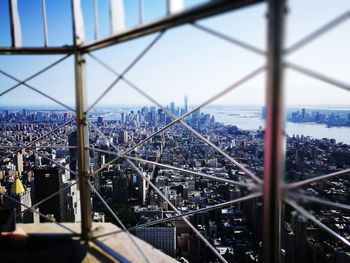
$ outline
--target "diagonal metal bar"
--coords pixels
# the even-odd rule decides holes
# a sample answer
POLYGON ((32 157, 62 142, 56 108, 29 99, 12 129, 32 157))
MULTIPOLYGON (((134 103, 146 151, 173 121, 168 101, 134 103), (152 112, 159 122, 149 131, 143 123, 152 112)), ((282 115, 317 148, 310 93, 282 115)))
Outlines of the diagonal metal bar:
POLYGON ((288 62, 286 62, 285 65, 286 67, 298 72, 302 74, 319 80, 335 86, 339 88, 343 89, 347 91, 350 91, 350 84, 345 83, 332 78, 325 75, 295 64, 288 62))
POLYGON ((35 150, 32 151, 44 158, 53 163, 59 167, 77 176, 78 174, 77 172, 73 171, 70 169, 66 167, 60 163, 52 159, 44 154, 39 152, 35 150))
POLYGON ((137 244, 134 238, 130 233, 131 232, 127 231, 125 226, 118 216, 117 215, 113 210, 107 203, 96 189, 88 179, 88 183, 91 189, 98 197, 108 210, 117 221, 122 228, 126 233, 131 242, 133 243, 136 248, 140 253, 145 260, 146 262, 150 262, 147 257, 144 253, 140 246, 137 244))
POLYGON ((230 43, 252 52, 259 55, 265 56, 267 55, 266 51, 247 43, 222 33, 210 28, 199 24, 195 22, 191 24, 196 28, 199 29, 204 32, 208 33, 216 37, 226 41, 230 43))
POLYGON ((148 52, 160 39, 163 35, 164 35, 165 31, 162 31, 152 40, 140 54, 136 57, 122 73, 122 74, 115 79, 91 105, 90 105, 86 111, 87 112, 88 112, 107 94, 108 94, 111 89, 122 79, 124 75, 132 69, 148 52))
MULTIPOLYGON (((151 180, 144 175, 132 161, 127 159, 126 161, 130 164, 130 165, 137 173, 141 179, 146 180, 149 185, 165 200, 168 204, 177 214, 181 214, 181 212, 172 204, 170 200, 168 200, 162 192, 153 184, 151 180)), ((185 216, 183 219, 185 223, 189 226, 199 239, 201 239, 212 252, 223 262, 228 263, 218 251, 213 246, 198 230, 185 216)))
POLYGON ((206 174, 189 170, 184 169, 177 167, 156 162, 130 156, 126 155, 125 155, 121 157, 128 159, 133 160, 138 162, 152 164, 161 167, 179 171, 186 173, 195 175, 206 178, 212 179, 218 181, 235 185, 246 188, 249 190, 254 190, 260 187, 255 184, 247 183, 243 183, 236 181, 206 174))
POLYGON ((117 156, 120 158, 128 159, 143 163, 145 163, 155 165, 161 167, 170 169, 180 171, 184 173, 191 174, 202 177, 235 185, 246 188, 249 190, 255 190, 258 186, 254 184, 241 183, 241 182, 236 181, 206 174, 198 172, 177 167, 160 163, 143 159, 134 157, 127 155, 121 155, 115 152, 101 149, 93 147, 87 147, 88 149, 93 150, 99 152, 117 156))
POLYGON ((47 133, 41 136, 35 140, 18 148, 14 151, 4 157, 0 160, 0 163, 4 161, 7 158, 27 147, 32 145, 48 136, 54 133, 58 130, 75 121, 75 118, 73 118, 59 126, 47 133))
POLYGON ((30 85, 25 82, 20 80, 12 75, 2 70, 0 70, 0 73, 4 75, 13 80, 17 81, 19 85, 20 84, 23 85, 30 89, 47 98, 51 100, 69 110, 73 112, 74 112, 74 109, 71 107, 65 104, 49 95, 30 85))
POLYGON ((78 233, 62 224, 58 222, 57 222, 51 218, 35 210, 24 204, 12 197, 4 193, 0 192, 0 196, 1 195, 10 200, 24 207, 25 207, 34 213, 35 213, 55 224, 65 229, 70 232, 71 232, 76 235, 80 235, 78 233))
POLYGON ((350 168, 345 170, 335 172, 320 176, 312 177, 314 178, 307 179, 293 183, 292 183, 285 185, 285 189, 289 190, 303 187, 304 186, 312 183, 321 181, 333 178, 334 177, 345 175, 350 175, 350 168))
MULTIPOLYGON (((126 160, 137 173, 140 178, 147 181, 147 182, 169 205, 177 214, 181 214, 179 210, 172 204, 156 186, 145 176, 131 160, 126 159, 126 160)), ((220 260, 227 263, 227 262, 221 255, 210 243, 193 225, 189 222, 187 218, 184 218, 185 223, 189 226, 196 235, 205 243, 220 260)), ((103 134, 103 132, 98 129, 93 123, 89 122, 90 125, 108 142, 108 138, 103 134)), ((121 154, 118 148, 112 143, 111 142, 111 146, 116 150, 117 154, 121 154)))
MULTIPOLYGON (((29 149, 36 148, 51 148, 55 149, 60 148, 77 148, 76 146, 60 145, 52 145, 48 146, 40 145, 42 146, 37 145, 35 146, 27 147, 25 147, 29 149)), ((13 146, 0 146, 0 149, 11 148, 17 148, 18 146, 19 145, 15 145, 13 146)))
POLYGON ((310 196, 303 194, 291 192, 288 192, 288 195, 292 197, 293 199, 304 202, 305 203, 316 203, 322 205, 334 207, 345 210, 350 210, 350 205, 339 203, 321 199, 316 197, 310 196))
MULTIPOLYGON (((142 90, 132 83, 124 78, 123 79, 125 82, 138 92, 157 105, 163 109, 167 115, 171 117, 175 120, 162 128, 148 137, 141 141, 125 152, 128 153, 150 139, 151 138, 160 133, 171 126, 177 121, 178 121, 198 137, 217 151, 222 155, 233 163, 241 170, 244 172, 256 182, 261 183, 261 179, 257 177, 250 171, 230 156, 223 151, 218 147, 208 140, 203 136, 182 120, 185 117, 197 110, 201 107, 203 107, 203 105, 197 107, 193 110, 183 115, 177 119, 175 115, 171 114, 166 108, 156 101, 142 90)), ((92 55, 90 55, 108 69, 112 71, 116 74, 119 74, 116 72, 102 61, 92 55)))
POLYGON ((115 157, 117 158, 114 158, 110 161, 101 166, 101 167, 89 175, 92 177, 93 177, 101 171, 105 169, 105 168, 119 159, 121 158, 119 157, 115 157))
POLYGON ((311 221, 323 230, 332 236, 346 245, 350 247, 350 242, 345 238, 340 235, 331 229, 320 221, 314 216, 296 203, 296 202, 287 197, 286 199, 285 197, 285 202, 286 202, 297 211, 302 215, 311 221))
MULTIPOLYGON (((180 123, 194 134, 200 139, 213 148, 223 156, 237 166, 241 170, 247 174, 251 179, 260 184, 262 183, 261 179, 259 178, 253 173, 222 150, 214 144, 208 140, 189 125, 182 120, 181 116, 179 120, 180 123)), ((123 77, 124 82, 125 82, 131 87, 150 101, 159 107, 163 109, 163 111, 175 121, 178 117, 171 113, 167 109, 145 92, 130 81, 124 78, 123 77)), ((92 57, 102 65, 115 74, 120 76, 121 75, 105 63, 96 57, 90 54, 91 58, 92 57)), ((152 137, 147 137, 146 139, 140 142, 124 153, 128 153, 152 137)), ((158 131, 150 136, 155 136, 161 132, 158 131)), ((194 112, 193 109, 190 113, 194 112)), ((198 108, 195 109, 198 110, 198 108)))
POLYGON ((68 189, 77 184, 79 180, 75 181, 77 182, 71 183, 71 184, 64 187, 52 194, 39 201, 33 205, 29 208, 17 214, 17 216, 28 211, 30 211, 34 209, 38 206, 49 200, 62 192, 68 189))
MULTIPOLYGON (((61 163, 57 162, 51 158, 42 153, 41 153, 38 151, 34 149, 32 149, 32 151, 46 159, 55 164, 59 167, 75 175, 77 175, 77 173, 76 172, 71 170, 63 165, 61 163)), ((5 135, 1 135, 12 141, 17 142, 14 138, 10 138, 12 137, 5 135)), ((21 146, 25 146, 25 144, 24 143, 18 142, 21 146)))
POLYGON ((350 18, 350 11, 346 11, 346 12, 337 17, 324 25, 315 31, 311 33, 297 42, 290 46, 285 52, 285 54, 290 54, 294 52, 308 44, 324 34, 328 32, 345 21, 350 18))
MULTIPOLYGON (((233 205, 234 204, 257 198, 261 196, 261 192, 256 192, 258 193, 253 193, 246 196, 222 203, 191 211, 179 214, 169 217, 149 222, 131 227, 126 230, 129 231, 134 230, 138 228, 151 226, 172 221, 175 219, 182 217, 187 217, 199 213, 211 211, 217 209, 222 208, 233 205)), ((94 239, 120 233, 125 231, 121 230, 117 230, 119 231, 115 231, 108 233, 99 235, 94 237, 94 239)))
POLYGON ((20 86, 24 83, 28 81, 33 79, 38 76, 50 69, 60 63, 66 59, 71 55, 69 54, 63 57, 51 64, 34 74, 22 81, 22 82, 15 85, 0 93, 0 97, 11 91, 16 88, 20 86))

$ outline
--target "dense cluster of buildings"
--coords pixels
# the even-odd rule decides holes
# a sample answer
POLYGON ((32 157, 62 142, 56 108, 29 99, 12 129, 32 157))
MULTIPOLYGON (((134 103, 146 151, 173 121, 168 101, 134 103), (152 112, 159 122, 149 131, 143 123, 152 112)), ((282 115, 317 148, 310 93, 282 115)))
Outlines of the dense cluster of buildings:
POLYGON ((348 111, 334 111, 330 110, 324 111, 318 110, 320 111, 308 110, 304 109, 306 108, 302 108, 301 111, 298 110, 291 113, 288 118, 288 121, 292 122, 301 123, 313 122, 314 123, 325 124, 329 127, 336 126, 350 126, 350 112, 348 111))
MULTIPOLYGON (((69 124, 41 141, 12 155, 8 153, 18 147, 18 143, 28 143, 48 132, 72 117, 64 112, 52 111, 34 112, 24 111, 2 111, 0 115, 1 145, 7 147, 0 148, 2 159, 0 174, 0 189, 20 201, 30 206, 76 180, 72 171, 76 171, 76 157, 74 124, 69 124), (62 145, 53 150, 52 145, 62 145), (42 156, 50 157, 54 163, 42 156)), ((90 171, 104 167, 91 181, 109 205, 114 209, 127 227, 140 226, 132 233, 159 249, 183 262, 215 262, 216 257, 180 218, 146 227, 141 224, 177 215, 170 206, 123 158, 109 163, 116 156, 97 151, 90 151, 90 171)), ((137 147, 133 147, 171 121, 163 109, 151 107, 120 113, 120 119, 107 120, 100 116, 94 122, 107 138, 90 129, 90 145, 101 150, 114 151, 112 144, 117 146, 119 151, 124 152, 133 157, 197 172, 203 174, 237 181, 248 184, 253 182, 233 164, 180 124, 176 124, 137 147)), ((236 205, 199 213, 189 216, 190 221, 229 262, 259 262, 262 236, 262 200, 258 198, 236 205)), ((160 167, 144 162, 134 162, 144 176, 151 180, 164 196, 181 212, 188 212, 236 199, 249 193, 247 188, 168 168, 160 167)), ((341 263, 350 262, 350 250, 308 221, 286 205, 285 220, 283 225, 282 248, 285 263, 298 262, 341 263)), ((294 136, 287 139, 286 181, 291 182, 308 178, 350 167, 350 146, 331 139, 318 140, 302 136, 294 136)), ((259 176, 263 176, 263 146, 264 130, 244 131, 232 125, 226 125, 216 122, 214 116, 196 111, 184 120, 199 133, 259 176)), ((62 222, 80 222, 79 191, 74 185, 50 200, 37 206, 37 211, 62 222)), ((297 191, 310 195, 333 201, 346 203, 349 199, 349 181, 346 176, 312 184, 297 191)), ((306 204, 316 217, 350 241, 350 215, 346 210, 332 209, 306 204)), ((98 198, 93 196, 93 221, 115 221, 98 198)), ((22 222, 33 222, 41 220, 25 209, 3 198, 0 205, 4 207, 16 207, 22 222)), ((167 109, 176 116, 189 112, 188 101, 185 97, 185 106, 179 109, 172 102, 167 109)))

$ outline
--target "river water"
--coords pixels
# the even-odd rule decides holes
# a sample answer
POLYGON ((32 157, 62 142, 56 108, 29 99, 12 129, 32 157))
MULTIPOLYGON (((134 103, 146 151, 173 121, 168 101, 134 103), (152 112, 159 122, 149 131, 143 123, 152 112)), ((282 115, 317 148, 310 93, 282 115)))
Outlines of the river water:
MULTIPOLYGON (((226 124, 236 125, 239 129, 252 130, 259 129, 259 127, 264 127, 264 121, 261 117, 261 109, 238 108, 224 107, 209 107, 202 110, 202 112, 211 114, 215 116, 216 121, 226 124)), ((314 138, 322 139, 323 138, 336 139, 337 142, 342 142, 350 145, 350 127, 333 127, 329 128, 325 125, 321 124, 309 123, 297 123, 287 122, 286 129, 288 136, 299 135, 310 136, 314 138)))

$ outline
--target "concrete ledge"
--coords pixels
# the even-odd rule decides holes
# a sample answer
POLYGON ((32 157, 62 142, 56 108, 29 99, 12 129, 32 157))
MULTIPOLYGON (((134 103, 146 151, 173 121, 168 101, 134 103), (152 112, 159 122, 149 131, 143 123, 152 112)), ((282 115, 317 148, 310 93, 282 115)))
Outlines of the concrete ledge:
MULTIPOLYGON (((146 262, 145 259, 130 239, 127 234, 122 232, 122 233, 115 234, 99 238, 99 240, 105 245, 116 251, 119 254, 132 262, 146 262)), ((22 230, 29 235, 32 234, 69 234, 72 233, 55 224, 51 223, 43 223, 39 224, 17 224, 17 228, 22 230)), ((134 236, 131 235, 146 256, 150 262, 160 263, 177 262, 176 260, 167 255, 143 241, 134 236)), ((117 231, 121 229, 110 223, 93 223, 94 235, 99 235, 117 231)), ((81 262, 106 262, 88 250, 83 261, 81 262)), ((76 223, 63 223, 64 226, 80 234, 80 224, 76 223)))

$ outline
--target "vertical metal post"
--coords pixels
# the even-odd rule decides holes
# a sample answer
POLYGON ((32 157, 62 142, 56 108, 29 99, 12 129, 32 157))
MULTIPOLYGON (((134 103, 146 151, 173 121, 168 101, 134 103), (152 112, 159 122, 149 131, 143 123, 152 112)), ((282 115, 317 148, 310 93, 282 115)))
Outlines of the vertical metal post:
POLYGON ((83 240, 88 241, 91 236, 92 218, 91 195, 91 190, 88 182, 89 178, 89 151, 87 148, 89 145, 89 135, 85 109, 86 109, 85 79, 85 56, 79 49, 78 45, 83 43, 84 39, 84 29, 82 21, 82 15, 81 11, 80 0, 72 0, 73 26, 73 41, 75 48, 75 74, 76 108, 77 141, 77 153, 79 184, 81 212, 81 236, 83 240))
POLYGON ((281 184, 284 172, 285 144, 284 127, 285 123, 284 106, 283 71, 283 41, 284 19, 286 8, 286 0, 268 0, 268 63, 267 82, 266 99, 266 124, 264 146, 264 161, 263 210, 263 262, 268 263, 276 263, 281 262, 281 207, 282 201, 281 184))
POLYGON ((75 54, 75 67, 76 89, 76 110, 77 132, 77 138, 78 168, 80 196, 81 212, 81 218, 82 238, 87 241, 90 237, 90 233, 92 225, 91 191, 88 183, 89 177, 89 150, 85 147, 89 147, 89 136, 88 127, 86 119, 85 106, 86 106, 85 85, 85 55, 81 54, 78 50, 75 54))

